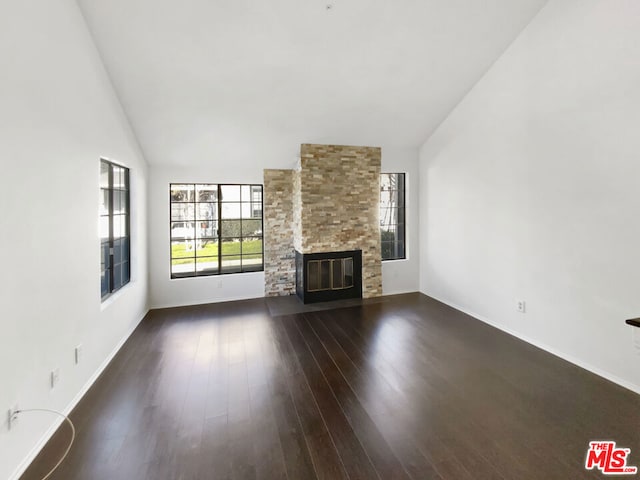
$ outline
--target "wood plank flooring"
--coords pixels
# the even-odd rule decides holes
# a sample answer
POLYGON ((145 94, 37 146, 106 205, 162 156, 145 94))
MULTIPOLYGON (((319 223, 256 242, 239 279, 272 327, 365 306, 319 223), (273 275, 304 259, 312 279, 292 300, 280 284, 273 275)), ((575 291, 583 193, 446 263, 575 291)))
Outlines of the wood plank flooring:
MULTIPOLYGON (((72 452, 51 479, 125 480, 254 479, 395 479, 479 480, 602 479, 601 473, 583 469, 589 440, 612 440, 632 450, 628 464, 640 466, 640 396, 600 378, 418 293, 386 297, 384 302, 271 317, 265 299, 151 311, 71 415, 79 433, 72 452)), ((64 424, 21 478, 38 480, 53 466, 68 443, 69 429, 64 424)))

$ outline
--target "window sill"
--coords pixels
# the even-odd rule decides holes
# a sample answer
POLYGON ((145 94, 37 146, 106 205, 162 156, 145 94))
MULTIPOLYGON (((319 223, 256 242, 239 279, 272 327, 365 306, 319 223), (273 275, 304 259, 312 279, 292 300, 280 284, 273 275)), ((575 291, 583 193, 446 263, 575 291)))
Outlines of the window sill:
POLYGON ((625 323, 631 326, 638 327, 640 328, 640 318, 635 318, 637 319, 629 319, 625 321, 625 323))
POLYGON ((217 274, 207 275, 185 276, 170 277, 169 280, 171 281, 195 279, 221 279, 225 277, 244 276, 261 274, 264 275, 264 270, 260 270, 256 271, 238 272, 233 272, 217 274))
POLYGON ((130 286, 134 282, 130 281, 123 286, 117 291, 112 293, 103 299, 101 301, 101 311, 106 310, 109 306, 115 302, 128 290, 130 286))
POLYGON ((401 258, 397 259, 383 259, 382 261, 383 263, 400 262, 405 262, 409 260, 408 258, 401 258))

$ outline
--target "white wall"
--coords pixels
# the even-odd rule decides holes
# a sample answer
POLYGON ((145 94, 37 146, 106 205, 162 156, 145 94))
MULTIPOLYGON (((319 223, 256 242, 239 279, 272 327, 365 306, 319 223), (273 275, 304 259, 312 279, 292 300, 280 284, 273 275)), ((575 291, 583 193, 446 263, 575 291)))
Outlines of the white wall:
POLYGON ((147 311, 146 210, 146 168, 76 5, 72 0, 12 0, 0 5, 0 136, 2 171, 0 175, 0 231, 0 263, 4 269, 0 282, 0 381, 0 413, 0 479, 17 476, 58 419, 51 415, 24 412, 13 430, 7 431, 6 414, 8 407, 18 401, 21 408, 49 408, 66 411, 123 339, 128 335, 147 311), (132 224, 132 282, 106 304, 101 305, 98 221, 99 205, 99 159, 102 155, 131 168, 133 213, 132 224), (60 384, 52 391, 49 386, 50 370, 60 368, 60 384), (85 353, 79 366, 74 365, 74 347, 82 342, 85 353))
MULTIPOLYGON (((263 184, 263 165, 258 161, 248 165, 237 165, 232 160, 224 162, 212 162, 211 167, 173 167, 153 166, 150 170, 149 199, 150 211, 150 239, 149 243, 150 263, 150 301, 152 308, 158 308, 262 297, 264 296, 264 272, 259 272, 190 278, 170 279, 169 183, 250 183, 263 184)), ((289 159, 288 165, 273 168, 290 168, 295 159, 289 159)))
MULTIPOLYGON (((263 183, 263 169, 268 168, 294 168, 297 159, 287 155, 288 148, 284 149, 281 145, 275 144, 265 152, 265 156, 240 163, 232 159, 218 159, 213 152, 201 152, 203 157, 212 159, 210 166, 200 167, 151 166, 150 171, 149 196, 150 214, 150 301, 152 308, 158 308, 260 297, 264 297, 264 273, 260 272, 195 278, 170 279, 169 212, 169 184, 182 182, 193 183, 263 183), (265 158, 281 158, 279 162, 265 162, 265 158)), ((406 172, 409 184, 408 217, 409 258, 404 261, 383 262, 383 289, 385 294, 418 290, 418 243, 417 236, 418 228, 417 149, 382 147, 382 169, 387 172, 406 172)))
POLYGON ((634 0, 602 1, 597 0, 551 1, 423 146, 420 153, 421 291, 431 295, 640 392, 640 358, 632 343, 632 328, 624 325, 623 319, 640 316, 640 233, 638 184, 640 177, 640 61, 640 3, 634 0), (526 300, 527 312, 521 315, 515 311, 516 298, 526 300))
POLYGON ((406 187, 406 238, 407 242, 406 249, 406 259, 402 260, 382 261, 383 291, 384 295, 418 291, 419 285, 419 257, 420 251, 418 237, 419 228, 418 203, 419 184, 418 163, 418 149, 402 148, 382 147, 382 173, 405 173, 406 187))

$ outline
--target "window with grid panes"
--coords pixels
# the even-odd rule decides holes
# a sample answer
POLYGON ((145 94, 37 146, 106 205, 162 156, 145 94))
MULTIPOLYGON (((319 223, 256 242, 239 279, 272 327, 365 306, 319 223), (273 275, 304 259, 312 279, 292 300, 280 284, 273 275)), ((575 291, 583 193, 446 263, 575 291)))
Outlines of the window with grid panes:
POLYGON ((405 243, 405 173, 382 173, 380 180, 381 189, 380 196, 380 220, 382 260, 389 260, 402 259, 406 258, 405 243))
POLYGON ((263 256, 262 185, 240 184, 182 184, 170 184, 170 236, 171 278, 179 278, 259 271, 263 271, 263 256))
POLYGON ((122 287, 130 281, 130 220, 129 169, 106 160, 100 160, 100 207, 101 295, 103 299, 122 287))

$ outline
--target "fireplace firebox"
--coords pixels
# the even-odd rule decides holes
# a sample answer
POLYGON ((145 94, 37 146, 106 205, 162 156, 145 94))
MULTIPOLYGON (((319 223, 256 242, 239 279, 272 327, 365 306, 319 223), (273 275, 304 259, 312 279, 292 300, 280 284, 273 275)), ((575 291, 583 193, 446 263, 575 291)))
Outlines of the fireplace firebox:
POLYGON ((352 298, 362 298, 362 250, 357 250, 347 251, 304 254, 296 251, 296 294, 305 304, 310 303, 352 298))

